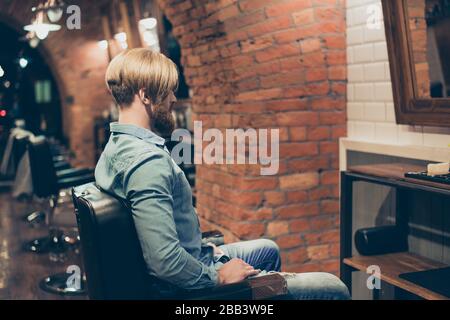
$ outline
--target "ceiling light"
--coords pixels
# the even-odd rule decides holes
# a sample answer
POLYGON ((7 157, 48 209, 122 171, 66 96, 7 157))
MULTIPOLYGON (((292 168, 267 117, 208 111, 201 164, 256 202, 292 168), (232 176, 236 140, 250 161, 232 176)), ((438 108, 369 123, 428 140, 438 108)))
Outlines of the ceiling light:
POLYGON ((3 77, 5 73, 5 72, 1 66, 0 67, 0 77, 3 77))
POLYGON ((61 29, 61 26, 57 24, 47 23, 45 17, 44 13, 44 11, 37 12, 36 17, 32 24, 25 26, 24 29, 25 30, 29 32, 35 32, 36 36, 41 40, 43 40, 48 36, 49 32, 53 31, 57 31, 61 29))
POLYGON ((119 43, 120 47, 125 50, 126 49, 128 48, 127 37, 126 33, 125 32, 121 32, 114 35, 115 40, 119 43))
POLYGON ((47 15, 51 23, 52 22, 56 22, 60 20, 63 14, 63 9, 65 5, 63 1, 57 0, 50 0, 45 4, 45 8, 47 9, 47 15))
POLYGON ((27 64, 28 66, 28 61, 27 59, 22 57, 22 58, 19 59, 19 64, 21 68, 26 68, 27 64))
POLYGON ((48 16, 50 21, 52 22, 56 22, 60 20, 63 14, 63 10, 59 8, 60 9, 49 9, 47 12, 47 16, 48 16))
POLYGON ((48 0, 44 3, 42 3, 37 6, 32 8, 32 12, 44 12, 47 16, 49 20, 49 21, 54 23, 60 20, 61 19, 64 12, 65 4, 63 0, 48 0))
POLYGON ((36 48, 38 45, 40 41, 37 37, 35 32, 28 32, 25 37, 26 41, 28 41, 29 44, 31 48, 36 48))
POLYGON ((154 18, 144 18, 146 19, 141 19, 139 22, 139 26, 144 28, 147 29, 152 29, 156 27, 157 25, 157 20, 154 18))
POLYGON ((35 48, 39 45, 40 41, 39 38, 35 37, 33 39, 32 37, 29 41, 29 44, 31 48, 35 48))
POLYGON ((148 47, 154 50, 159 52, 160 51, 158 34, 157 25, 157 20, 154 18, 146 18, 139 21, 139 30, 141 37, 143 43, 148 47))
POLYGON ((105 50, 108 48, 108 41, 106 40, 100 40, 102 41, 98 41, 98 43, 97 43, 100 49, 105 50))

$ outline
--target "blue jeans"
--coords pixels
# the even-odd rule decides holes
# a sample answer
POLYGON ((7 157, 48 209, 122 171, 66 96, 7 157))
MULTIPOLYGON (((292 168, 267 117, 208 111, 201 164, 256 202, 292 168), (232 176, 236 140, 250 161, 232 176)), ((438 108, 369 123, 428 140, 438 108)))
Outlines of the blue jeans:
MULTIPOLYGON (((275 272, 279 273, 286 279, 289 294, 285 298, 289 300, 346 300, 350 299, 349 291, 342 281, 337 277, 329 273, 320 272, 298 273, 292 273, 280 272, 281 268, 281 262, 278 245, 274 241, 266 239, 257 239, 259 240, 244 241, 223 245, 219 247, 227 255, 231 258, 240 258, 255 268, 263 271, 257 276, 275 272)), ((216 263, 216 268, 220 268, 221 263, 216 263)))

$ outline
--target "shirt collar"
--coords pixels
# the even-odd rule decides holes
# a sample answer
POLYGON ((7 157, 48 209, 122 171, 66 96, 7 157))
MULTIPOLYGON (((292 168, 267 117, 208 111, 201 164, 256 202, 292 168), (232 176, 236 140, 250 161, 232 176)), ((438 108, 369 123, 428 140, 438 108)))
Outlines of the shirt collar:
POLYGON ((147 129, 133 125, 129 124, 120 124, 117 122, 111 122, 110 125, 110 131, 117 133, 127 134, 131 135, 148 142, 163 146, 165 145, 165 139, 159 136, 153 132, 147 129))

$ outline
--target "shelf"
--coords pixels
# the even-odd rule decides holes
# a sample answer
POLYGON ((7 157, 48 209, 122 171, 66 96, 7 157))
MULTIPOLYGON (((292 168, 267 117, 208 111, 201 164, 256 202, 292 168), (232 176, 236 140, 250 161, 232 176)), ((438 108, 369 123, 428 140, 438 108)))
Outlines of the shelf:
POLYGON ((407 252, 399 252, 401 253, 396 253, 374 256, 356 256, 344 259, 344 263, 349 266, 361 271, 366 272, 367 268, 372 265, 376 265, 380 267, 381 273, 381 278, 383 281, 428 300, 448 300, 448 298, 403 279, 398 276, 403 273, 435 269, 444 267, 448 267, 445 264, 407 252))
POLYGON ((347 172, 354 175, 362 175, 364 180, 368 180, 372 179, 379 180, 379 182, 394 184, 398 186, 408 187, 410 189, 420 189, 424 191, 433 191, 446 194, 450 193, 450 185, 448 184, 440 183, 424 180, 405 177, 405 173, 417 171, 425 171, 427 167, 401 163, 384 163, 380 164, 350 166, 347 172))

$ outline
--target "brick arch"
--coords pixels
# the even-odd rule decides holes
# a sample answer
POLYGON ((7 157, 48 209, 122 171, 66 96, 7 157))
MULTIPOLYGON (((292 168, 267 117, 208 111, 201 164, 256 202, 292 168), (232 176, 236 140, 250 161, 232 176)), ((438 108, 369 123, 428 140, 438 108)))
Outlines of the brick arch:
MULTIPOLYGON (((60 31, 53 33, 39 45, 38 49, 42 56, 49 66, 57 82, 60 95, 63 126, 63 132, 69 141, 71 149, 75 152, 76 158, 75 165, 87 165, 91 166, 95 164, 93 140, 93 119, 101 115, 103 111, 108 108, 111 100, 104 84, 104 71, 108 62, 107 54, 97 47, 97 41, 102 40, 102 33, 98 27, 101 23, 98 8, 103 1, 81 2, 82 12, 82 30, 68 30, 63 23, 60 31)), ((31 21, 33 15, 30 9, 37 3, 32 0, 0 2, 0 19, 23 34, 23 26, 31 21)))
POLYGON ((277 176, 260 177, 258 167, 247 165, 197 165, 197 208, 204 229, 218 228, 225 232, 228 241, 266 237, 276 240, 282 250, 284 269, 296 271, 323 270, 338 273, 339 212, 338 203, 338 138, 346 135, 346 67, 345 0, 279 0, 223 0, 219 1, 173 0, 158 0, 159 5, 173 25, 173 32, 181 46, 183 64, 187 83, 193 91, 192 105, 195 119, 203 121, 204 127, 231 128, 280 128, 280 170, 277 176))
MULTIPOLYGON (((60 101, 64 101, 63 100, 65 96, 65 87, 60 72, 55 67, 55 65, 52 60, 52 56, 48 49, 44 46, 40 45, 36 48, 40 55, 40 56, 49 68, 52 75, 56 83, 59 95, 60 101)), ((2 12, 0 12, 0 23, 2 23, 16 31, 18 35, 22 36, 26 33, 23 30, 24 23, 19 22, 14 16, 6 15, 2 12)), ((63 113, 63 110, 60 111, 63 113)), ((62 104, 61 107, 62 110, 62 104)))

